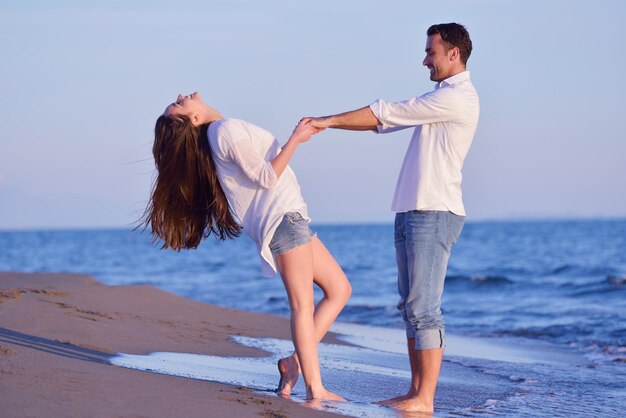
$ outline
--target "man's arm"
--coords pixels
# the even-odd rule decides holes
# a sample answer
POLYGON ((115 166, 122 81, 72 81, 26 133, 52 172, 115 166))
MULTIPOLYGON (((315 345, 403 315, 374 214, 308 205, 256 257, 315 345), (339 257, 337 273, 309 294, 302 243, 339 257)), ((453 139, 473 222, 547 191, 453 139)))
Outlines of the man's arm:
POLYGON ((332 128, 350 130, 355 130, 359 131, 370 130, 377 131, 377 125, 381 124, 371 110, 369 106, 364 107, 356 110, 334 115, 316 118, 312 118, 309 122, 313 127, 320 129, 332 128))

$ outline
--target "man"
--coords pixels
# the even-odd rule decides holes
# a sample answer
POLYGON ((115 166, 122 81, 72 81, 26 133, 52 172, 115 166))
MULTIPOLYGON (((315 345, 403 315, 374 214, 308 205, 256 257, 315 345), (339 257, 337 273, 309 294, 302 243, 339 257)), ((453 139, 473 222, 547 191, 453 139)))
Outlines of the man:
POLYGON ((467 29, 456 23, 432 25, 427 31, 426 54, 422 64, 430 70, 430 80, 437 82, 434 90, 423 95, 402 102, 390 103, 380 99, 367 106, 350 112, 313 119, 309 122, 319 129, 332 128, 355 130, 372 130, 384 133, 410 127, 415 127, 399 176, 392 205, 395 212, 395 242, 398 273, 399 308, 405 323, 412 379, 409 391, 405 395, 380 402, 400 410, 409 411, 434 412, 434 396, 444 351, 444 322, 440 307, 447 265, 452 245, 456 243, 464 223, 465 215, 461 192, 462 166, 474 136, 479 116, 479 99, 465 66, 473 48, 467 29))

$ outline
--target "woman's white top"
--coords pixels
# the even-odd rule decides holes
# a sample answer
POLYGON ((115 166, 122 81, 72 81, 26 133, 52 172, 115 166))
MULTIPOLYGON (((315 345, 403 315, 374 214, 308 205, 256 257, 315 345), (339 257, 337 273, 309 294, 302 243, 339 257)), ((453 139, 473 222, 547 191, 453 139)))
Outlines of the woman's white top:
POLYGON ((210 124, 208 128, 209 141, 219 180, 232 210, 242 225, 245 232, 256 242, 261 261, 261 274, 270 277, 274 276, 277 270, 274 258, 269 248, 269 244, 277 228, 286 212, 299 212, 305 219, 309 220, 307 208, 294 172, 288 165, 278 178, 270 163, 282 149, 271 133, 251 123, 237 119, 221 119, 210 124))

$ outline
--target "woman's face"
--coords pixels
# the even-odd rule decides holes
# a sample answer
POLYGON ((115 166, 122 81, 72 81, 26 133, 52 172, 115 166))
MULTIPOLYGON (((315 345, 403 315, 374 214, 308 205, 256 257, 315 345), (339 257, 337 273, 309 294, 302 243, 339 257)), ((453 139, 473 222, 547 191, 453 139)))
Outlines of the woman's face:
POLYGON ((197 91, 186 96, 179 94, 176 100, 167 107, 164 112, 164 115, 169 117, 176 116, 186 116, 190 117, 201 112, 206 106, 202 100, 200 95, 197 91))

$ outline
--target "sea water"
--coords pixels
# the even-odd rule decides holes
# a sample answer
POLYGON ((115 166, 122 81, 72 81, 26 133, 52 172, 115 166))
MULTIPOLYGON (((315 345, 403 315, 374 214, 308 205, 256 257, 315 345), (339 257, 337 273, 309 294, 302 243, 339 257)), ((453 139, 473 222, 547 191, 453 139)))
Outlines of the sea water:
MULTIPOLYGON (((438 396, 438 415, 565 416, 620 416, 626 405, 626 220, 587 220, 583 221, 468 222, 450 260, 442 306, 450 336, 438 396), (466 396, 466 402, 455 402, 454 391, 470 391, 469 379, 454 380, 468 372, 481 374, 475 385, 485 392, 485 396, 466 396)), ((224 242, 209 238, 197 250, 180 252, 164 251, 152 244, 148 235, 129 230, 79 230, 75 231, 0 231, 0 270, 33 272, 56 271, 90 274, 106 284, 150 284, 195 300, 241 309, 288 316, 287 298, 279 278, 261 278, 255 246, 247 236, 224 242)), ((406 389, 408 365, 397 362, 403 358, 403 325, 397 311, 396 272, 392 225, 315 225, 311 225, 345 271, 353 286, 353 296, 337 321, 367 327, 343 331, 347 341, 389 356, 399 374, 379 390, 378 396, 391 396, 406 389)), ((245 341, 254 347, 264 342, 245 341)), ((323 373, 334 369, 327 363, 323 373)), ((342 372, 334 380, 341 380, 342 372)))

